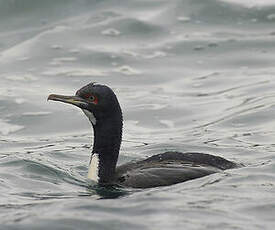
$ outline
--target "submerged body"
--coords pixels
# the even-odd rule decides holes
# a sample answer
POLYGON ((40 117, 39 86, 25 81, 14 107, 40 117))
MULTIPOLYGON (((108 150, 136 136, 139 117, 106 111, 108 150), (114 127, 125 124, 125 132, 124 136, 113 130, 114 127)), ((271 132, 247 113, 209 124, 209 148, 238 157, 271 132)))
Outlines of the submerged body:
POLYGON ((74 105, 81 108, 92 124, 94 132, 94 141, 91 159, 89 165, 88 178, 100 184, 104 185, 108 184, 137 188, 145 188, 161 186, 166 186, 198 178, 224 170, 234 168, 238 166, 237 164, 220 157, 202 153, 193 153, 167 152, 153 156, 141 161, 127 163, 117 167, 116 166, 119 153, 122 135, 122 112, 118 101, 115 94, 109 87, 102 85, 90 83, 77 91, 76 96, 67 96, 51 94, 48 98, 48 100, 60 101, 74 105))

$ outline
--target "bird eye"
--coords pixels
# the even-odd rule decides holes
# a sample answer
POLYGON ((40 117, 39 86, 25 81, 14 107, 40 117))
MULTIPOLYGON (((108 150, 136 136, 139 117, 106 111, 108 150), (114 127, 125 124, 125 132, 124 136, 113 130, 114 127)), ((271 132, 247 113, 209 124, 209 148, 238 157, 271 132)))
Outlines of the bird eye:
POLYGON ((98 104, 98 98, 95 96, 91 94, 87 94, 89 95, 86 95, 86 99, 90 100, 93 104, 98 104))

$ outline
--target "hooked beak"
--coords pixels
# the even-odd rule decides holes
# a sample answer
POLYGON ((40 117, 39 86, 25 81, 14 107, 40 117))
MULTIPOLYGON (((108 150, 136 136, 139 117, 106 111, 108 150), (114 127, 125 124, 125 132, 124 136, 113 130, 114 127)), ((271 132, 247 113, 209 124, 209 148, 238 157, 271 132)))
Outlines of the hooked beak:
POLYGON ((47 100, 59 101, 62 102, 74 105, 82 109, 84 109, 88 107, 88 102, 84 99, 78 96, 67 96, 54 94, 50 94, 52 95, 49 95, 47 100))

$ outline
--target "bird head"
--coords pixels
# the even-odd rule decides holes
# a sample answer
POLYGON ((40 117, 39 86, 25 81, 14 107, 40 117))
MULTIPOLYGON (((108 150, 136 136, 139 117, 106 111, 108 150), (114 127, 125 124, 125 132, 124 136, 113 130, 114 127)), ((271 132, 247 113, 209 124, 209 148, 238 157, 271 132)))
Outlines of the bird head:
POLYGON ((107 86, 99 84, 91 83, 78 90, 74 96, 68 96, 62 95, 52 94, 48 96, 48 100, 57 101, 70 104, 78 107, 83 110, 85 114, 89 119, 94 126, 100 121, 103 121, 107 119, 117 115, 117 114, 121 114, 121 110, 117 98, 112 89, 107 86))

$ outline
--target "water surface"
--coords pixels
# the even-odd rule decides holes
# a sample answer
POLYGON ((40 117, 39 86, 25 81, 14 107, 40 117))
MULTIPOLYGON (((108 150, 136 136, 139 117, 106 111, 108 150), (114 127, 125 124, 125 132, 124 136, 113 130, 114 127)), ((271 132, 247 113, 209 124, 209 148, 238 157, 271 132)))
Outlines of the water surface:
POLYGON ((275 67, 275 4, 271 1, 220 1, 216 0, 152 1, 83 1, 66 1, 6 0, 0 2, 0 191, 0 229, 212 229, 273 229, 275 209, 274 188, 275 174, 274 154, 275 102, 274 83, 275 67), (135 160, 169 150, 206 152, 242 163, 247 167, 227 171, 173 186, 141 190, 124 189, 126 190, 104 189, 89 185, 86 180, 87 166, 89 161, 92 132, 89 122, 78 109, 71 106, 46 101, 49 93, 74 94, 77 89, 92 81, 109 85, 116 92, 124 112, 124 133, 119 163, 135 160))

